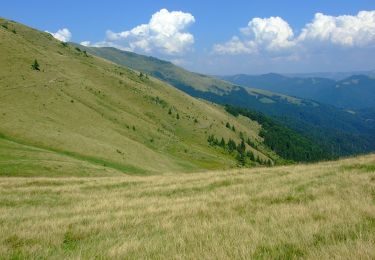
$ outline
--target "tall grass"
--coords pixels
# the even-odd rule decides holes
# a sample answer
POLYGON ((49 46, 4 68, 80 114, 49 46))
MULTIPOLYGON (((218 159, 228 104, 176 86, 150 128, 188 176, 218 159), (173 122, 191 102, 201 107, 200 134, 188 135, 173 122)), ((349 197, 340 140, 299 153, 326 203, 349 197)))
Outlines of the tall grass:
POLYGON ((0 177, 0 258, 125 258, 129 259, 148 258, 168 259, 172 258, 209 259, 258 258, 289 259, 293 258, 328 259, 332 258, 357 259, 375 259, 375 155, 310 165, 302 165, 177 175, 171 174, 152 176, 76 177, 57 178, 37 177, 32 178, 0 177))

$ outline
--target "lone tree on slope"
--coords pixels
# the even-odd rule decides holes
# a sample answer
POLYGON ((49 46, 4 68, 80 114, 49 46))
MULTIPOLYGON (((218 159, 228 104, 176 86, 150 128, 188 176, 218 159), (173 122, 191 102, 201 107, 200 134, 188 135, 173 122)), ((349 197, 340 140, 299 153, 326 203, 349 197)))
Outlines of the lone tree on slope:
POLYGON ((37 60, 35 59, 33 64, 31 66, 33 70, 35 70, 40 71, 39 64, 37 60))

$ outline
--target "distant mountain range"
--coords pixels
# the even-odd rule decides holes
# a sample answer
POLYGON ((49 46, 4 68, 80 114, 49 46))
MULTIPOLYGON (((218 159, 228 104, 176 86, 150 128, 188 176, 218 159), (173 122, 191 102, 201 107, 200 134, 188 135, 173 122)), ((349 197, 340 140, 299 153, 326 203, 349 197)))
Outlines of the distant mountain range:
POLYGON ((307 78, 326 78, 334 80, 339 81, 354 75, 363 75, 368 76, 374 78, 375 76, 375 70, 369 70, 367 71, 359 71, 339 72, 325 72, 305 73, 290 73, 282 74, 282 75, 290 77, 307 78))
MULTIPOLYGON (((101 48, 77 46, 81 49, 98 56, 112 61, 120 65, 126 66, 153 76, 169 83, 175 87, 195 97, 202 98, 220 104, 227 104, 259 111, 272 117, 284 125, 302 134, 322 147, 332 155, 347 155, 375 150, 375 127, 368 118, 364 118, 358 114, 308 99, 298 98, 266 90, 244 87, 219 79, 196 73, 190 72, 171 63, 155 58, 107 47, 101 48)), ((266 77, 273 78, 275 83, 273 87, 277 88, 277 83, 281 78, 286 80, 290 78, 275 74, 271 74, 266 77)), ((326 79, 321 79, 321 84, 330 85, 333 81, 326 79)))
POLYGON ((344 79, 337 81, 328 78, 316 77, 288 77, 280 74, 270 73, 271 74, 257 75, 250 75, 242 74, 230 76, 222 76, 221 79, 246 87, 254 87, 266 90, 294 96, 314 100, 341 108, 350 109, 358 109, 375 107, 375 78, 368 75, 352 75, 344 79))

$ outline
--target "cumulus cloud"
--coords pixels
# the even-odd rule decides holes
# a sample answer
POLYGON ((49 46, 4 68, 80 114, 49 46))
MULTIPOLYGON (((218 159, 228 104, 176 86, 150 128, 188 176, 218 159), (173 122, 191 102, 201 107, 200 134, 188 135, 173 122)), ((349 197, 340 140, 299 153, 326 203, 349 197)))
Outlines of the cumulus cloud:
POLYGON ((230 40, 223 44, 216 44, 214 47, 214 51, 218 53, 225 54, 257 53, 265 50, 266 51, 275 52, 287 49, 295 45, 293 38, 294 36, 293 31, 286 21, 279 17, 271 17, 269 18, 255 18, 251 20, 245 28, 240 29, 241 37, 235 36, 230 40))
POLYGON ((194 36, 190 33, 186 31, 189 26, 195 22, 195 18, 192 14, 179 11, 172 11, 170 12, 166 9, 162 9, 151 16, 149 23, 140 25, 126 31, 120 32, 107 31, 105 41, 95 45, 119 46, 122 49, 133 51, 149 52, 154 51, 170 55, 180 54, 190 49, 194 41, 194 36))
POLYGON ((306 24, 298 36, 295 36, 293 30, 286 21, 279 17, 261 18, 255 18, 251 20, 245 28, 240 29, 240 36, 236 36, 224 43, 214 45, 213 49, 215 53, 222 54, 252 54, 262 52, 273 53, 282 53, 287 50, 295 54, 303 48, 306 52, 312 47, 320 47, 325 46, 330 47, 338 46, 346 48, 361 47, 375 47, 375 11, 360 11, 357 15, 351 16, 352 15, 333 16, 325 15, 321 13, 317 13, 311 23, 306 24))
POLYGON ((345 47, 363 47, 375 44, 375 11, 361 11, 355 16, 346 15, 340 16, 330 16, 319 13, 315 14, 313 21, 305 26, 297 40, 299 42, 328 43, 345 47))
POLYGON ((62 28, 64 29, 59 29, 57 32, 53 33, 46 31, 46 32, 50 33, 53 37, 60 41, 64 42, 68 42, 72 38, 72 34, 71 33, 67 28, 62 28))

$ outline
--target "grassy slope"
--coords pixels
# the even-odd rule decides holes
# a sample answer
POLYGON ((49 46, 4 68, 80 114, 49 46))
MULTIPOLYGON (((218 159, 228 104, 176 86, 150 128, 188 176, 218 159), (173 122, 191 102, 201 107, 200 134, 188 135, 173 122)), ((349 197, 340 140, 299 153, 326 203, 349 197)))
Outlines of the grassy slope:
POLYGON ((84 177, 46 178, 0 178, 0 254, 2 258, 69 258, 174 259, 232 259, 236 258, 271 259, 289 259, 293 258, 316 259, 375 259, 375 154, 338 161, 308 165, 235 170, 224 172, 210 172, 191 174, 170 174, 154 176, 126 176, 91 178, 84 177))
MULTIPOLYGON (((42 160, 44 155, 33 155, 32 149, 37 149, 65 160, 86 164, 92 167, 105 167, 110 171, 142 174, 169 171, 194 171, 202 169, 230 168, 236 165, 234 158, 217 149, 208 146, 207 137, 211 133, 219 137, 232 138, 239 142, 239 130, 254 140, 262 141, 258 135, 260 125, 244 118, 238 119, 226 113, 223 108, 195 99, 156 79, 140 78, 136 72, 92 56, 88 56, 72 47, 63 45, 48 34, 34 30, 19 24, 0 19, 0 23, 8 28, 0 27, 0 117, 1 175, 22 174, 21 168, 11 166, 16 162, 6 157, 21 145, 31 149, 24 157, 35 156, 42 160), (35 58, 39 61, 41 71, 35 71, 30 68, 35 58), (227 121, 236 126, 236 133, 224 127, 227 121), (167 114, 170 108, 173 115, 167 114), (181 119, 175 119, 178 113, 181 119)), ((42 170, 43 163, 28 162, 42 170)), ((258 153, 261 157, 266 158, 262 153, 258 153)))
POLYGON ((236 88, 234 85, 225 81, 206 76, 201 74, 190 72, 172 64, 171 62, 160 60, 156 58, 137 54, 132 52, 118 50, 118 49, 110 47, 98 48, 79 46, 81 48, 86 50, 91 53, 109 60, 121 65, 139 70, 171 83, 177 79, 178 79, 179 83, 184 85, 191 86, 201 91, 208 91, 220 94, 236 88))
MULTIPOLYGON (((121 65, 139 70, 164 80, 177 87, 182 86, 189 86, 198 91, 209 92, 222 95, 231 91, 239 89, 238 86, 232 84, 232 83, 202 74, 191 72, 177 66, 170 62, 162 60, 149 56, 142 55, 127 51, 123 51, 115 48, 109 47, 95 48, 97 47, 86 47, 75 44, 74 45, 100 57, 107 59, 121 65)), ((247 88, 246 91, 253 96, 263 96, 263 99, 260 98, 260 102, 266 103, 273 98, 281 99, 291 104, 299 105, 302 101, 300 99, 276 93, 254 88, 247 88)))
POLYGON ((326 152, 336 156, 346 155, 375 151, 375 138, 373 135, 374 129, 370 126, 360 117, 337 108, 310 100, 292 97, 260 89, 239 87, 225 81, 199 74, 190 72, 172 64, 155 58, 137 54, 112 48, 104 48, 86 47, 80 46, 89 52, 112 61, 118 64, 130 67, 147 73, 165 81, 193 96, 205 99, 220 104, 228 104, 256 110, 276 118, 279 122, 310 139, 324 148, 326 152))

